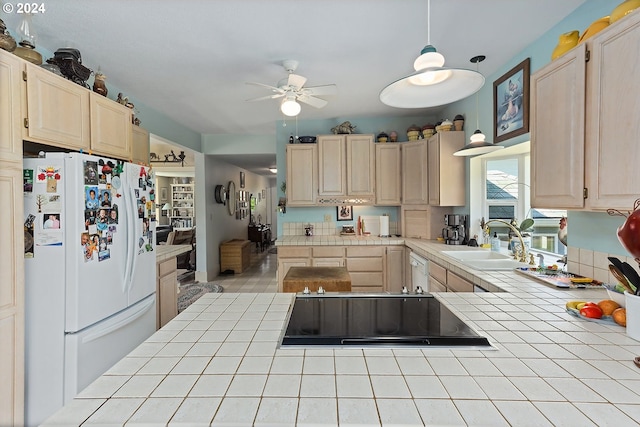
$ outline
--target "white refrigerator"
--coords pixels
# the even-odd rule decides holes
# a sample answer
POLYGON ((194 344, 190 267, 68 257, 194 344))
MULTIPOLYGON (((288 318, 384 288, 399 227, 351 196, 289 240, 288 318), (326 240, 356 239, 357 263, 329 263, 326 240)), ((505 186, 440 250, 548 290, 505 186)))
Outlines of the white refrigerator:
POLYGON ((39 158, 23 159, 25 222, 25 295, 26 355, 25 420, 27 425, 38 425, 69 401, 88 385, 155 332, 156 320, 155 194, 153 173, 146 167, 79 153, 47 153, 39 158))

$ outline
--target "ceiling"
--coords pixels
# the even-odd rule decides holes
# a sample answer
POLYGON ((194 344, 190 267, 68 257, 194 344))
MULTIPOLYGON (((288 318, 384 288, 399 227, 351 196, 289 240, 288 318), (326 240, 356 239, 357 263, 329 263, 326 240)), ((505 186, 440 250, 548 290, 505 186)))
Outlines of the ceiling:
MULTIPOLYGON (((354 117, 416 115, 416 110, 390 108, 379 101, 379 92, 388 84, 412 72, 413 61, 429 40, 446 59, 445 66, 475 68, 468 60, 479 53, 487 56, 479 71, 489 76, 586 0, 432 0, 429 26, 427 0, 186 0, 170 2, 160 0, 47 0, 45 13, 34 16, 33 21, 38 37, 37 44, 52 52, 61 47, 75 47, 81 51, 83 64, 106 75, 108 85, 112 84, 131 97, 201 134, 275 134, 276 121, 283 119, 277 99, 251 103, 245 100, 270 94, 269 89, 245 83, 256 82, 274 86, 287 75, 281 64, 284 59, 297 59, 300 64, 295 73, 308 78, 307 86, 337 84, 338 95, 324 98, 330 103, 320 110, 303 104, 299 119, 329 119, 337 117, 354 117)), ((266 158, 244 155, 239 158, 227 158, 236 164, 244 158, 248 169, 266 168, 275 162, 275 155, 266 158)), ((21 17, 14 13, 1 15, 13 35, 21 17)))

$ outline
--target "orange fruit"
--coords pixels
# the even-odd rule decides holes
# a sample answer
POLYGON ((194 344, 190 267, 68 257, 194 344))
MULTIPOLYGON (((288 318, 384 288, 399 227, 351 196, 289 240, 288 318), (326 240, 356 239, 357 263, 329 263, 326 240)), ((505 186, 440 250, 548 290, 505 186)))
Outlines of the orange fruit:
POLYGON ((612 315, 612 314, 616 309, 620 308, 620 305, 616 302, 612 300, 608 299, 607 300, 603 300, 599 302, 598 303, 599 308, 600 307, 603 312, 603 315, 612 315))
POLYGON ((617 308, 612 314, 612 316, 615 322, 620 325, 626 327, 626 309, 624 308, 617 308))

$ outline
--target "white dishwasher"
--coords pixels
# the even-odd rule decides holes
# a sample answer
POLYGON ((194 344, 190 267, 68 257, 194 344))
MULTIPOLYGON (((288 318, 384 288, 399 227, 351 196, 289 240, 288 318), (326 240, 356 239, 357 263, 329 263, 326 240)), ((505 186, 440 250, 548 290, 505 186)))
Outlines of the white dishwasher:
POLYGON ((412 291, 415 291, 420 286, 424 292, 429 292, 428 273, 428 260, 420 256, 413 252, 410 252, 410 260, 412 279, 412 291))

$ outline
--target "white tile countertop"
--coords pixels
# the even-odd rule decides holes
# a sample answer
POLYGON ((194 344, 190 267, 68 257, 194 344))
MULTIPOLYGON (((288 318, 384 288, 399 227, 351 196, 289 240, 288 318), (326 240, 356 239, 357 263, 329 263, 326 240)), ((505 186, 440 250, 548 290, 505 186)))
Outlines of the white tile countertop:
POLYGON ((296 235, 294 236, 281 236, 275 241, 276 246, 314 246, 318 245, 322 246, 341 245, 347 246, 354 245, 405 245, 405 239, 400 237, 355 236, 327 235, 303 236, 305 235, 296 235))
MULTIPOLYGON (((586 321, 565 313, 565 302, 571 299, 605 299, 606 293, 600 290, 558 290, 510 271, 490 272, 465 271, 470 275, 506 292, 482 293, 439 293, 434 295, 457 315, 493 343, 495 350, 392 348, 278 348, 294 294, 206 294, 162 328, 46 421, 44 425, 209 426, 420 426, 424 425, 489 426, 637 426, 640 419, 640 371, 632 361, 640 352, 640 343, 628 337, 621 326, 586 321)), ((438 243, 406 240, 406 245, 436 258, 452 268, 461 268, 453 259, 438 253, 438 243)))

